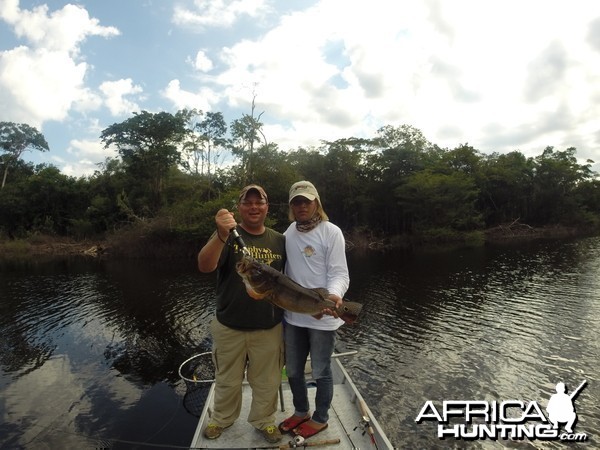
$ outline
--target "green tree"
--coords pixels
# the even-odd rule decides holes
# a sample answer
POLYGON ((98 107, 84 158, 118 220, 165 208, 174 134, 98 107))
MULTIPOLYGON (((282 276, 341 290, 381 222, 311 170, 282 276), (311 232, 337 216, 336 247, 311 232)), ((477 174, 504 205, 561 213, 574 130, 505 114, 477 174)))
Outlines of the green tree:
POLYGON ((262 131, 263 123, 259 121, 263 113, 262 112, 255 118, 255 103, 256 95, 253 95, 250 115, 245 114, 239 119, 234 120, 231 125, 230 130, 232 136, 231 147, 233 155, 241 158, 242 166, 245 176, 242 184, 245 184, 254 178, 254 149, 256 145, 262 142, 266 146, 268 143, 266 137, 262 131))
POLYGON ((110 230, 118 228, 127 222, 127 216, 119 206, 117 199, 126 188, 128 179, 124 165, 118 158, 106 158, 103 163, 98 164, 99 168, 87 180, 89 195, 90 200, 85 212, 85 218, 88 222, 91 229, 96 233, 103 233, 110 230))
MULTIPOLYGON (((580 215, 577 219, 580 224, 587 226, 594 226, 598 227, 600 224, 600 180, 596 179, 589 179, 578 184, 574 193, 576 201, 580 209, 580 215)), ((592 163, 592 161, 588 161, 588 163, 592 163)))
MULTIPOLYGON (((259 136, 259 132, 263 125, 259 119, 245 113, 242 118, 234 120, 231 125, 232 145, 232 153, 241 159, 243 169, 245 174, 246 182, 253 179, 254 159, 254 149, 261 140, 259 136)), ((266 146, 266 139, 263 141, 266 146)))
POLYGON ((198 175, 203 173, 205 158, 205 145, 204 138, 200 133, 196 131, 200 118, 205 114, 202 112, 195 109, 190 111, 190 115, 187 126, 189 132, 182 143, 182 153, 180 161, 180 164, 185 171, 191 174, 198 175))
POLYGON ((324 156, 324 178, 314 181, 323 197, 327 212, 338 225, 344 229, 351 229, 359 226, 368 216, 371 205, 371 198, 365 188, 368 184, 365 178, 364 168, 370 147, 370 140, 355 138, 348 138, 325 143, 327 151, 324 156))
POLYGON ((31 204, 25 193, 25 187, 29 178, 35 173, 35 166, 31 163, 27 163, 22 160, 17 160, 16 164, 13 168, 12 173, 12 182, 6 185, 0 196, 0 230, 9 237, 13 238, 25 236, 31 227, 31 223, 27 218, 27 212, 31 206, 31 204))
POLYGON ((287 160, 289 165, 292 167, 298 179, 294 180, 294 182, 304 179, 314 182, 315 185, 320 185, 325 182, 327 182, 327 163, 326 148, 317 149, 312 147, 310 148, 301 148, 288 154, 287 160))
POLYGON ((0 199, 0 227, 11 237, 23 237, 32 232, 63 235, 72 234, 77 223, 84 217, 85 211, 89 203, 87 184, 85 180, 72 178, 60 173, 59 169, 50 165, 42 164, 34 167, 27 166, 27 176, 20 176, 13 182, 7 185, 0 199))
POLYGON ((262 185, 266 190, 269 196, 269 215, 273 220, 272 226, 274 226, 281 231, 285 230, 289 223, 288 216, 288 194, 290 186, 296 181, 298 181, 298 175, 295 169, 289 164, 288 153, 279 150, 276 144, 271 143, 266 145, 262 145, 257 148, 254 153, 254 164, 253 177, 246 182, 251 183, 256 183, 262 185))
POLYGON ((472 177, 462 172, 442 173, 436 173, 428 169, 410 175, 404 184, 398 187, 395 191, 398 201, 410 216, 415 227, 422 231, 435 228, 449 228, 460 231, 478 229, 482 223, 480 214, 476 207, 476 203, 479 193, 478 189, 472 177))
POLYGON ((399 127, 386 126, 378 130, 377 135, 371 143, 376 150, 371 152, 367 157, 366 175, 371 182, 368 186, 368 191, 369 198, 373 199, 373 209, 369 215, 374 221, 368 225, 387 233, 401 234, 411 231, 413 226, 413 215, 404 210, 404 204, 397 201, 395 193, 408 179, 412 175, 433 166, 439 161, 442 151, 424 137, 421 131, 409 125, 403 125, 399 127))
POLYGON ((440 169, 448 173, 455 172, 461 172, 475 178, 479 176, 482 157, 481 153, 467 144, 463 144, 454 149, 444 152, 440 154, 439 164, 437 164, 440 169))
POLYGON ((106 149, 113 144, 117 148, 127 173, 130 178, 130 195, 139 201, 135 209, 147 210, 150 214, 156 213, 162 204, 162 193, 165 181, 170 169, 178 164, 181 158, 179 146, 190 131, 186 127, 193 112, 188 110, 182 110, 173 115, 167 112, 151 113, 144 111, 137 113, 131 118, 121 123, 115 123, 101 132, 101 139, 106 149), (139 182, 145 183, 145 189, 136 188, 139 182))
POLYGON ((2 156, 2 160, 4 167, 3 179, 0 189, 4 188, 7 178, 9 167, 14 166, 21 156, 24 151, 29 150, 49 151, 49 147, 43 135, 35 128, 23 123, 19 124, 11 122, 0 122, 0 149, 6 153, 2 156))
POLYGON ((202 180, 207 182, 207 198, 211 198, 212 194, 214 177, 223 153, 229 141, 224 137, 227 131, 227 126, 221 112, 208 112, 203 120, 194 124, 191 131, 183 145, 183 149, 193 164, 188 161, 182 161, 183 168, 189 173, 198 176, 203 175, 202 180))
POLYGON ((212 166, 218 164, 223 148, 227 141, 225 137, 227 130, 227 126, 222 114, 219 112, 208 112, 205 119, 196 125, 196 129, 200 132, 203 138, 206 159, 207 174, 210 180, 213 170, 211 170, 212 166))
POLYGON ((571 147, 563 151, 557 151, 550 146, 545 148, 542 154, 535 158, 533 200, 535 209, 533 219, 537 224, 560 223, 573 217, 578 207, 573 193, 578 184, 592 177, 591 164, 580 165, 577 161, 575 148, 571 147))
POLYGON ((529 221, 533 188, 534 168, 534 160, 526 157, 518 151, 514 151, 504 154, 493 154, 483 158, 482 163, 482 172, 480 206, 486 225, 490 227, 520 219, 524 222, 529 221))
POLYGON ((431 148, 432 144, 426 138, 420 130, 410 125, 403 124, 397 127, 387 125, 377 130, 377 135, 376 139, 379 141, 379 145, 383 148, 396 148, 411 149, 415 151, 424 151, 431 148))

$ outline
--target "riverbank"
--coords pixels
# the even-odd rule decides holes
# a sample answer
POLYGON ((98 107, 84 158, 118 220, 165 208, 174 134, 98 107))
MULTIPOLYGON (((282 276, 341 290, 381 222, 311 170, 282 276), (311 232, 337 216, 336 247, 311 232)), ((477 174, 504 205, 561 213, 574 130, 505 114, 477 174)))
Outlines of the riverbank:
MULTIPOLYGON (((78 240, 64 237, 37 235, 24 239, 14 240, 0 239, 0 258, 8 259, 23 258, 34 258, 42 256, 75 256, 129 259, 144 258, 194 258, 206 240, 194 235, 175 233, 141 233, 134 230, 117 233, 106 238, 78 240)), ((426 250, 459 247, 475 247, 491 243, 513 242, 520 240, 547 239, 556 239, 598 234, 599 230, 582 229, 557 225, 537 228, 515 222, 485 230, 466 233, 459 233, 440 230, 418 235, 384 237, 362 232, 349 233, 346 237, 347 249, 361 251, 384 251, 396 249, 426 250)))
POLYGON ((0 240, 0 258, 9 259, 60 256, 79 256, 95 258, 136 259, 165 258, 178 258, 195 257, 202 244, 192 236, 183 237, 179 236, 160 236, 126 232, 117 234, 104 238, 77 240, 72 238, 41 235, 37 235, 26 239, 10 240, 0 240))
POLYGON ((8 240, 4 240, 0 241, 0 252, 3 258, 33 257, 40 256, 63 255, 65 256, 76 255, 98 256, 104 253, 105 245, 101 242, 96 243, 91 241, 78 241, 68 238, 49 236, 36 236, 28 239, 8 240))

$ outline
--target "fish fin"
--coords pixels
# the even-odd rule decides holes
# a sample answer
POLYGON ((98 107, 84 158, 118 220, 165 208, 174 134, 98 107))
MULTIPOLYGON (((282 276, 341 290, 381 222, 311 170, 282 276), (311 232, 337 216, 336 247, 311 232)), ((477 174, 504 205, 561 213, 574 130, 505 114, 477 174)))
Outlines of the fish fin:
POLYGON ((247 292, 250 297, 255 300, 262 300, 268 295, 266 294, 259 294, 253 290, 251 289, 247 289, 247 292))
POLYGON ((317 293, 320 297, 324 299, 328 299, 329 293, 327 289, 325 288, 313 288, 309 290, 311 290, 317 293))
POLYGON ((253 299, 256 300, 261 300, 265 298, 268 294, 261 294, 257 293, 244 279, 244 282, 246 289, 247 294, 253 299))

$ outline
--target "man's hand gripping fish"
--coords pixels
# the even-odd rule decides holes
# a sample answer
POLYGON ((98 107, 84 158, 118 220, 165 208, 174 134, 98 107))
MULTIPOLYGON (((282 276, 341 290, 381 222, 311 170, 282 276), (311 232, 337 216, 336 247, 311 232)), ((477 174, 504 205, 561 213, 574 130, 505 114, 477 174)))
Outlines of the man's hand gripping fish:
POLYGON ((249 296, 257 300, 266 300, 286 310, 316 316, 322 313, 324 309, 329 309, 337 313, 337 315, 347 323, 354 323, 362 308, 362 304, 345 300, 340 308, 335 307, 336 303, 328 298, 328 292, 325 288, 310 289, 303 287, 282 273, 265 264, 261 263, 245 253, 241 260, 236 265, 237 272, 242 278, 249 296))

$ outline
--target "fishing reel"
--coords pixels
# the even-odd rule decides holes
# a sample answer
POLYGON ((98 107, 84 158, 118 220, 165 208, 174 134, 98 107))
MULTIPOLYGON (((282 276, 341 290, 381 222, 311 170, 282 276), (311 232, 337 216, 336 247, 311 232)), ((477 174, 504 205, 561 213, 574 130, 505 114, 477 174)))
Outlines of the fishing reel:
POLYGON ((360 420, 359 424, 354 427, 353 431, 355 431, 360 428, 360 430, 361 428, 363 437, 366 433, 371 431, 371 429, 370 420, 368 416, 362 416, 361 420, 360 420))
POLYGON ((277 448, 281 449, 286 448, 304 448, 311 447, 324 446, 335 445, 341 443, 339 438, 317 441, 313 441, 307 442, 305 437, 298 435, 286 445, 272 448, 277 448))
POLYGON ((290 448, 296 448, 300 446, 304 446, 305 440, 305 438, 299 435, 296 435, 290 443, 289 442, 290 448))

